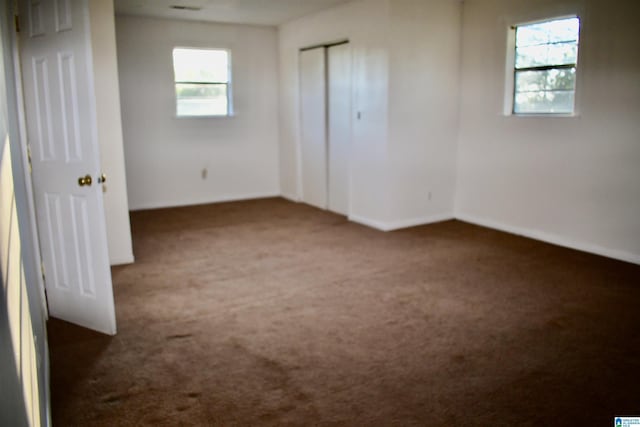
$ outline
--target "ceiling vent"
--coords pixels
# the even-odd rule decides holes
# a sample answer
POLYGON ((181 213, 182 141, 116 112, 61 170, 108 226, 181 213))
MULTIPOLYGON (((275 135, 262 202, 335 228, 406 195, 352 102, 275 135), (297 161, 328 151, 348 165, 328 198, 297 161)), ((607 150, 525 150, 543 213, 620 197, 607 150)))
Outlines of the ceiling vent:
POLYGON ((175 5, 171 5, 170 8, 173 9, 179 10, 196 11, 200 11, 202 8, 203 7, 195 6, 175 5))

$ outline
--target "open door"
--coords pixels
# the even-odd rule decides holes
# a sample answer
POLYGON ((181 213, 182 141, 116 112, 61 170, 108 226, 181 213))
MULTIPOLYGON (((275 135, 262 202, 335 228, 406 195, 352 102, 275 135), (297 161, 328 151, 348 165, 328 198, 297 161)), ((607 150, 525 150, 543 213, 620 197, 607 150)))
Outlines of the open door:
POLYGON ((19 38, 23 79, 27 133, 32 159, 33 192, 45 275, 45 284, 50 315, 89 328, 108 334, 115 334, 116 326, 112 286, 108 255, 96 122, 96 114, 89 21, 88 0, 19 0, 21 27, 19 38))

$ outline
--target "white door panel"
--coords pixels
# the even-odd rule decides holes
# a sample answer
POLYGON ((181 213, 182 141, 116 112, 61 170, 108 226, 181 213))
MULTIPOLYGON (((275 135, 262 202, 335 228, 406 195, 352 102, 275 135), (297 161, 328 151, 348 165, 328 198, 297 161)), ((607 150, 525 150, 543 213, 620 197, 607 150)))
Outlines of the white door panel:
POLYGON ((98 180, 101 172, 97 140, 93 75, 87 0, 20 0, 20 10, 23 27, 20 43, 28 139, 32 152, 34 198, 46 279, 45 284, 48 299, 50 315, 109 334, 115 334, 116 328, 111 277, 108 258, 102 187, 98 180), (80 186, 79 178, 89 176, 92 182, 84 181, 80 186))
POLYGON ((349 168, 351 129, 351 56, 349 44, 346 43, 329 47, 327 51, 328 65, 328 145, 329 197, 327 209, 348 216, 349 206, 349 168))
POLYGON ((306 203, 323 209, 327 209, 327 158, 326 135, 326 86, 325 63, 325 48, 316 48, 300 52, 300 85, 301 107, 301 152, 302 186, 302 200, 306 203))

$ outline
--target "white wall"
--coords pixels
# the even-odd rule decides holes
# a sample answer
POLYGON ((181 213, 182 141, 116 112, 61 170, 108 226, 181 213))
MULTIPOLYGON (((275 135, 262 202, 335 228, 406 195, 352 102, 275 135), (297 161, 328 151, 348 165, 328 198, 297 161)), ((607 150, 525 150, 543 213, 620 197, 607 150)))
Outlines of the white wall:
POLYGON ((389 109, 389 151, 390 189, 388 205, 392 228, 432 222, 453 217, 455 182, 456 144, 458 129, 459 68, 460 54, 460 31, 462 8, 461 2, 449 0, 392 0, 391 5, 390 58, 389 109))
POLYGON ((104 203, 110 264, 114 265, 133 262, 132 244, 126 183, 122 131, 116 49, 113 0, 91 0, 89 4, 95 89, 98 138, 102 168, 107 177, 104 194, 104 203))
POLYGON ((640 38, 640 28, 636 21, 640 13, 640 6, 633 0, 618 1, 614 4, 595 0, 576 1, 466 0, 464 4, 462 78, 456 216, 466 220, 605 255, 640 263, 640 57, 637 43, 640 38), (582 34, 580 42, 577 91, 577 116, 569 118, 529 117, 504 116, 503 111, 506 45, 508 26, 517 23, 567 14, 578 13, 582 18, 582 34))
POLYGON ((277 30, 269 27, 216 24, 122 16, 116 16, 116 30, 129 206, 133 209, 164 207, 268 196, 279 195, 278 149, 277 30), (172 50, 175 46, 190 47, 215 47, 231 49, 234 105, 235 116, 220 118, 175 118, 175 92, 173 83, 172 50), (207 178, 203 178, 202 170, 207 168, 207 178))
POLYGON ((281 188, 284 196, 296 200, 300 200, 299 159, 300 138, 298 52, 300 48, 349 39, 353 54, 353 133, 351 163, 350 219, 387 230, 453 217, 456 139, 458 110, 457 106, 460 39, 459 33, 461 6, 459 2, 448 0, 365 0, 350 3, 290 22, 280 27, 281 148, 280 152, 281 188), (362 119, 356 119, 359 111, 362 119))

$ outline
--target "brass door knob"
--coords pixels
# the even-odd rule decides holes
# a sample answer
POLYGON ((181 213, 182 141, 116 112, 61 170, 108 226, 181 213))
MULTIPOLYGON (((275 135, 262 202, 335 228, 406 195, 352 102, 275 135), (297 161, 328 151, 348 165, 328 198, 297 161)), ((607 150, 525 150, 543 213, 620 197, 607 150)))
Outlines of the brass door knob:
POLYGON ((92 182, 92 178, 88 173, 86 176, 82 177, 79 178, 78 181, 79 186, 91 186, 92 182))

